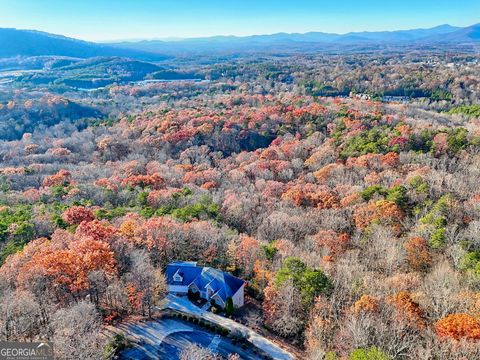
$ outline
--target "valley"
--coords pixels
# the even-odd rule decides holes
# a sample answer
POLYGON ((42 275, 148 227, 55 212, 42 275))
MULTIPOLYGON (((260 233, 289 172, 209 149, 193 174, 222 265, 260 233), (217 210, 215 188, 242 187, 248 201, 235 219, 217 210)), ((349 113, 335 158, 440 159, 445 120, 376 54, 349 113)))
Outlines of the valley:
POLYGON ((52 341, 55 359, 170 359, 189 360, 286 359, 335 360, 480 359, 480 74, 478 26, 443 26, 399 31, 276 33, 269 35, 199 37, 180 40, 150 40, 95 43, 33 30, 0 29, 0 340, 12 342, 52 341))

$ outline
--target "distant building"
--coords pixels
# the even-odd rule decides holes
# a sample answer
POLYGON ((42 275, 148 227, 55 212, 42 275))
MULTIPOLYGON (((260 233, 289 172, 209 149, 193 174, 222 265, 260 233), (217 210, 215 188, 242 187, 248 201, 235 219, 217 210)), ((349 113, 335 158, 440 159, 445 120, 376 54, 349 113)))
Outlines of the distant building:
POLYGON ((410 97, 408 96, 383 96, 382 99, 383 102, 396 102, 407 103, 410 101, 410 97))
POLYGON ((230 274, 217 269, 197 266, 197 262, 175 262, 167 265, 166 272, 166 276, 169 292, 182 295, 187 294, 189 290, 194 293, 199 293, 200 298, 210 301, 214 301, 218 306, 224 308, 228 298, 231 298, 235 309, 244 306, 244 293, 245 281, 230 274))
POLYGON ((356 93, 350 92, 349 96, 352 98, 354 98, 362 100, 371 100, 372 98, 370 94, 362 93, 356 93))

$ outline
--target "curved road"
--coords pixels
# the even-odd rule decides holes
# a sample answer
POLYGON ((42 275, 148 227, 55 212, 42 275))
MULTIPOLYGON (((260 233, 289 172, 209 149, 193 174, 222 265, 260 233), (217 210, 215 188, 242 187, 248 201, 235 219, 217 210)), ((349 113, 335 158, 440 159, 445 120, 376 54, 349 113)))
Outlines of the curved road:
POLYGON ((295 360, 294 356, 273 342, 257 333, 249 328, 232 320, 201 309, 191 303, 188 299, 176 296, 172 294, 168 294, 159 308, 162 309, 172 309, 183 313, 197 316, 230 330, 241 333, 253 344, 258 348, 262 350, 276 360, 295 360))
POLYGON ((134 346, 126 350, 119 355, 119 359, 126 360, 161 359, 178 360, 182 350, 193 343, 209 349, 214 353, 227 357, 230 354, 237 353, 241 359, 252 360, 261 360, 258 356, 253 353, 252 349, 244 349, 233 344, 229 339, 207 332, 198 326, 175 319, 160 319, 162 320, 130 324, 123 324, 117 328, 123 331, 126 337, 134 341, 134 346))

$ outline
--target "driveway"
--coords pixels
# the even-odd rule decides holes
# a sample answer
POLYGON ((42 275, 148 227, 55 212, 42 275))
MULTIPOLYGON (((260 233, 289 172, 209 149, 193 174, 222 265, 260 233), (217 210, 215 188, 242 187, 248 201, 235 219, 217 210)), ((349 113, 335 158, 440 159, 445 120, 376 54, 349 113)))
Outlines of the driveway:
POLYGON ((126 350, 119 354, 119 359, 126 360, 148 360, 159 359, 178 360, 183 349, 193 343, 209 349, 213 352, 226 358, 230 354, 237 353, 241 359, 250 360, 261 360, 258 356, 254 354, 251 348, 244 349, 232 343, 230 339, 213 334, 208 332, 196 325, 192 324, 176 319, 159 319, 161 320, 137 323, 123 324, 117 327, 129 339, 134 343, 133 347, 126 350))
POLYGON ((172 294, 168 294, 159 307, 161 309, 169 309, 174 310, 188 314, 195 315, 232 331, 235 331, 240 333, 258 348, 262 350, 276 360, 292 360, 296 358, 293 355, 279 347, 279 346, 247 327, 232 320, 201 309, 191 303, 188 299, 176 296, 172 294))

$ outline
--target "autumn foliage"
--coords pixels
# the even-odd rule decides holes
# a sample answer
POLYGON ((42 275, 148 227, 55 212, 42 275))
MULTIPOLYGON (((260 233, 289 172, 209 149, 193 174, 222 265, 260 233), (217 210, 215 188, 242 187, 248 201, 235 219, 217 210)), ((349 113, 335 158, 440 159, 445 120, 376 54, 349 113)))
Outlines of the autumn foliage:
POLYGON ((428 244, 424 238, 420 237, 412 237, 405 243, 404 247, 407 253, 407 260, 409 265, 415 270, 426 270, 430 266, 432 261, 430 251, 428 244))
POLYGON ((48 187, 54 186, 57 185, 68 185, 71 181, 71 174, 69 171, 62 169, 55 174, 50 176, 46 177, 43 182, 43 186, 48 187))
POLYGON ((80 237, 69 243, 65 244, 58 241, 50 241, 42 242, 40 247, 36 243, 32 243, 33 248, 30 251, 30 244, 24 249, 25 256, 21 253, 17 255, 19 258, 28 257, 23 259, 21 267, 18 271, 16 281, 19 286, 26 286, 34 279, 40 275, 44 276, 51 281, 51 287, 58 290, 64 286, 68 289, 71 294, 75 295, 84 290, 87 290, 89 285, 88 274, 93 271, 101 271, 107 276, 113 276, 116 272, 116 262, 114 253, 110 246, 105 242, 86 237, 80 237))
MULTIPOLYGON (((0 141, 0 335, 8 334, 12 340, 34 341, 55 332, 55 323, 77 307, 85 313, 97 313, 111 323, 130 315, 154 316, 155 302, 165 294, 164 266, 173 261, 193 261, 228 272, 247 281, 245 293, 246 306, 233 317, 259 332, 298 347, 301 357, 312 359, 353 359, 367 357, 414 359, 479 359, 478 314, 478 285, 480 281, 480 197, 478 188, 480 129, 475 104, 479 96, 478 55, 411 52, 394 57, 386 50, 379 55, 364 54, 305 56, 226 57, 220 63, 188 61, 177 64, 210 80, 197 82, 153 82, 113 85, 91 93, 54 85, 63 95, 45 95, 44 99, 31 99, 27 88, 7 93, 0 103, 0 117, 17 122, 15 141, 0 141), (58 123, 57 109, 66 107, 70 114, 85 106, 102 107, 97 117, 58 123), (401 101, 391 100, 387 94, 402 94, 401 101), (43 117, 37 128, 34 117, 43 117)), ((32 72, 21 79, 41 76, 32 72)))
POLYGON ((426 321, 424 313, 417 302, 414 301, 409 293, 405 291, 402 291, 394 295, 389 298, 389 302, 394 306, 397 312, 396 318, 401 321, 405 321, 413 326, 421 329, 426 327, 426 321))
POLYGON ((349 235, 346 233, 338 233, 332 230, 322 230, 315 235, 315 239, 318 245, 324 247, 328 249, 329 255, 338 255, 342 253, 347 249, 350 239, 349 235))
POLYGON ((76 235, 82 237, 89 237, 95 240, 100 241, 110 241, 114 237, 118 230, 111 225, 107 221, 93 220, 91 221, 82 221, 79 225, 76 230, 76 235))
POLYGON ((439 337, 450 338, 455 340, 459 340, 464 338, 470 340, 480 340, 480 324, 478 320, 467 314, 451 314, 439 320, 435 324, 435 330, 439 337))
POLYGON ((400 226, 399 221, 403 218, 404 214, 398 205, 390 201, 384 200, 379 200, 377 201, 370 202, 357 208, 354 213, 354 219, 356 226, 360 229, 364 229, 373 223, 378 222, 390 225, 399 230, 400 226))
POLYGON ((378 311, 379 307, 379 302, 376 298, 369 295, 362 295, 360 299, 355 302, 352 308, 352 311, 357 314, 359 314, 363 312, 374 312, 378 311))
POLYGON ((62 215, 63 220, 67 223, 71 225, 77 225, 84 221, 87 222, 94 220, 94 215, 92 210, 81 206, 74 206, 64 211, 62 215))

